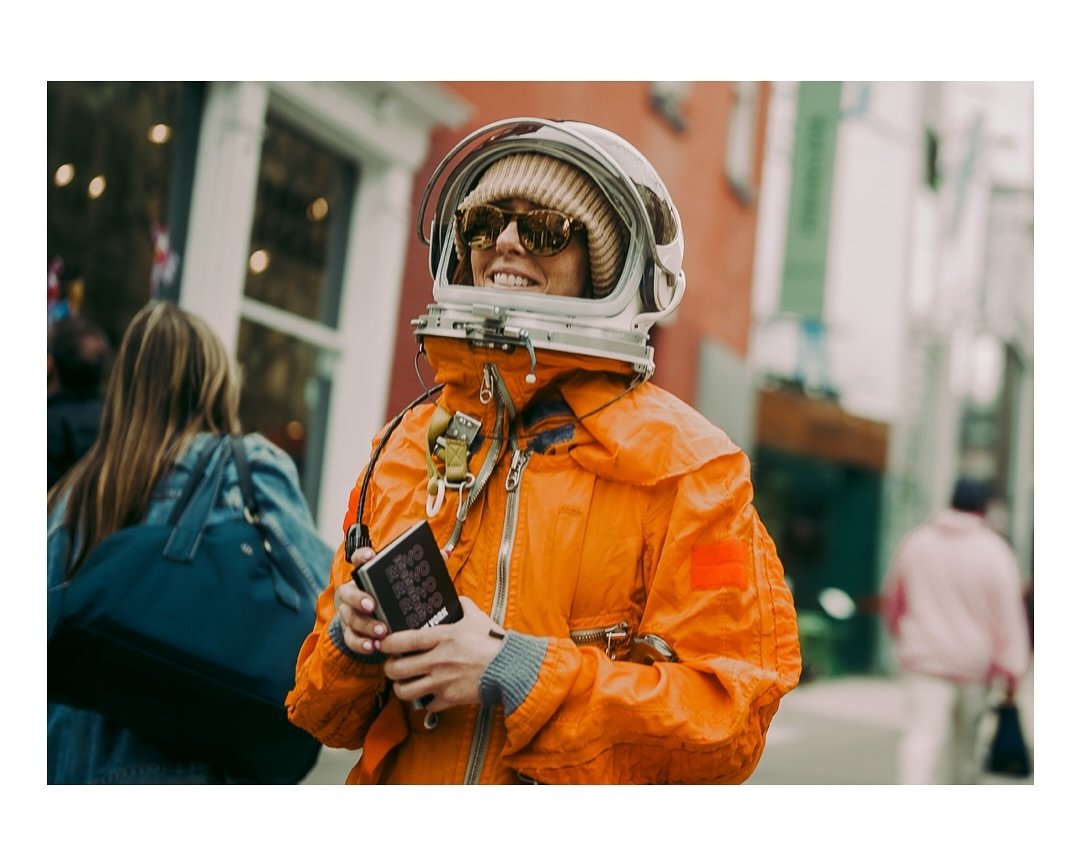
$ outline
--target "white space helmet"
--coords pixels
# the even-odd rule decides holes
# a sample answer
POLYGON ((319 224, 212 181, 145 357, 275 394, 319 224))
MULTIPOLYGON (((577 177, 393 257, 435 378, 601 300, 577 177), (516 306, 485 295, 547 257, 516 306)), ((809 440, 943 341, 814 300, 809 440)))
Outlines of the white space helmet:
POLYGON ((417 219, 417 235, 430 246, 429 269, 434 280, 433 299, 426 313, 412 322, 418 340, 430 334, 468 339, 477 345, 523 346, 534 356, 534 348, 624 360, 646 378, 654 372, 653 349, 647 344, 649 327, 673 314, 685 289, 682 224, 666 187, 650 163, 624 139, 605 129, 587 123, 520 117, 489 124, 460 141, 437 166, 422 198, 417 219), (569 297, 455 284, 452 278, 459 262, 454 240, 455 211, 492 163, 514 153, 534 153, 556 158, 581 170, 596 184, 628 231, 628 247, 613 288, 600 298, 569 297), (424 220, 434 189, 445 172, 446 176, 434 206, 429 238, 424 235, 424 220))

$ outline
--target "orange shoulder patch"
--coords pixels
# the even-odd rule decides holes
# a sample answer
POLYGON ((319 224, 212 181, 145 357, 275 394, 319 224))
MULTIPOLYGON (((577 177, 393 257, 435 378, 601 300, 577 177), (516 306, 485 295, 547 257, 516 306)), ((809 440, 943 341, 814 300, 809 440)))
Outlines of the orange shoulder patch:
POLYGON ((715 543, 694 546, 691 551, 691 564, 690 573, 692 590, 700 590, 733 587, 743 590, 747 589, 749 581, 748 551, 742 541, 730 539, 715 543))

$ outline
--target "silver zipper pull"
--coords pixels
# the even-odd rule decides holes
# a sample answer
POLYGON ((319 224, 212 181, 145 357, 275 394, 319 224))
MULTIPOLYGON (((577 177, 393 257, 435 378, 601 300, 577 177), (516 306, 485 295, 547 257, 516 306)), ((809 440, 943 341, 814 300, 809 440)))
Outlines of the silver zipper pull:
POLYGON ((515 450, 513 454, 505 485, 506 490, 510 492, 514 491, 519 485, 522 473, 531 455, 532 450, 515 450))
POLYGON ((630 632, 628 620, 621 620, 618 624, 573 631, 569 634, 574 643, 580 646, 593 645, 600 643, 605 645, 605 653, 614 660, 619 645, 627 640, 630 632))
POLYGON ((609 657, 614 659, 616 655, 616 649, 617 645, 623 643, 629 634, 625 620, 618 625, 608 628, 606 632, 607 648, 606 652, 609 657))
POLYGON ((480 402, 485 405, 491 402, 493 395, 493 384, 491 371, 489 365, 483 366, 483 376, 479 394, 480 402))

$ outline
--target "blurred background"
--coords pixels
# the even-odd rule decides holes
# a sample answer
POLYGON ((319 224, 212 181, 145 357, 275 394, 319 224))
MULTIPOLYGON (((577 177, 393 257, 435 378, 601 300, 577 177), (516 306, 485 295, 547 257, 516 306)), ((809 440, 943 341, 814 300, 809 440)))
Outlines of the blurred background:
MULTIPOLYGON (((245 370, 242 421, 292 454, 320 530, 336 546, 348 495, 379 427, 421 391, 410 324, 431 298, 426 249, 417 236, 417 207, 437 160, 464 134, 494 119, 529 115, 592 121, 626 137, 656 165, 680 210, 686 238, 687 294, 674 320, 653 330, 658 383, 699 409, 751 455, 758 508, 777 545, 796 601, 805 666, 802 683, 780 707, 755 783, 891 783, 899 707, 891 650, 878 614, 878 593, 890 555, 905 532, 945 503, 959 471, 987 480, 995 490, 991 523, 1013 546, 1023 567, 1033 628, 1034 88, 1032 82, 705 82, 48 82, 48 318, 83 315, 99 323, 115 346, 130 317, 152 297, 171 298, 210 321, 245 370)), ((340 782, 353 755, 330 753, 309 782, 340 782)), ((1030 679, 1020 697, 1031 739, 1033 699, 1030 679)))

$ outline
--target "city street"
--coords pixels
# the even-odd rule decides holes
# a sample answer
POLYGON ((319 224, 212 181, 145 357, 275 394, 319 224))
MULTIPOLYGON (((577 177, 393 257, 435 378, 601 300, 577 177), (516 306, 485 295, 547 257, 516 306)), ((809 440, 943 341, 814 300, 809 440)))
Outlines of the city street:
POLYGON ((783 699, 769 731, 764 755, 748 783, 761 785, 776 784, 891 784, 895 775, 895 752, 901 726, 903 704, 901 692, 895 679, 854 677, 807 683, 799 686, 783 699))
MULTIPOLYGON (((867 785, 895 783, 896 749, 902 726, 904 700, 898 677, 849 677, 803 684, 785 697, 770 728, 764 755, 748 783, 760 785, 777 784, 846 784, 867 785)), ((1017 697, 1028 745, 1033 747, 1033 676, 1030 672, 1021 683, 1017 697)), ((982 783, 1010 783, 1033 784, 1033 777, 1018 781, 984 774, 982 783)), ((981 731, 984 743, 991 732, 988 718, 981 731)))

